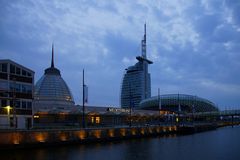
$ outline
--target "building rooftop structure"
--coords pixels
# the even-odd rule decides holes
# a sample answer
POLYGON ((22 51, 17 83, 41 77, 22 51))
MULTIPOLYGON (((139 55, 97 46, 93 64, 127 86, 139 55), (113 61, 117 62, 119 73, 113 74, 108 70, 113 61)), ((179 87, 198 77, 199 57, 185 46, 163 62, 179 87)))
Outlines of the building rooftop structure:
POLYGON ((205 112, 218 111, 218 109, 216 105, 212 102, 206 99, 196 96, 192 95, 180 94, 165 94, 167 95, 156 96, 146 99, 142 101, 141 101, 140 105, 138 109, 153 110, 163 110, 177 112, 205 112))
POLYGON ((127 68, 122 81, 121 90, 120 101, 122 109, 123 108, 128 108, 132 107, 133 108, 138 107, 140 102, 144 99, 151 97, 151 80, 150 73, 148 73, 148 64, 152 64, 153 62, 147 59, 146 50, 146 25, 145 23, 144 30, 144 36, 142 42, 142 55, 135 58, 139 61, 136 64, 127 68))
POLYGON ((61 76, 60 70, 54 67, 54 47, 52 44, 52 54, 51 67, 45 69, 45 73, 44 74, 38 81, 35 86, 34 99, 34 111, 37 111, 43 109, 66 109, 74 106, 74 100, 70 90, 66 83, 61 76))

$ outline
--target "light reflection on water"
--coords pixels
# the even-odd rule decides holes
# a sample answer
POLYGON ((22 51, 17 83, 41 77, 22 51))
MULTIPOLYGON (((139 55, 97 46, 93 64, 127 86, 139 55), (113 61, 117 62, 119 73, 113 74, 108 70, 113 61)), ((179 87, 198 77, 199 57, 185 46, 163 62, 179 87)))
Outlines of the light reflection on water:
POLYGON ((136 139, 112 142, 101 143, 82 145, 76 145, 58 146, 41 148, 0 151, 1 157, 0 159, 25 160, 31 160, 33 159, 40 160, 44 159, 49 160, 61 159, 86 160, 105 159, 110 160, 112 159, 117 160, 153 160, 157 159, 166 160, 176 159, 193 160, 211 160, 215 159, 222 160, 236 160, 240 159, 240 126, 232 128, 230 127, 220 128, 216 130, 191 135, 179 136, 174 135, 151 138, 136 139))

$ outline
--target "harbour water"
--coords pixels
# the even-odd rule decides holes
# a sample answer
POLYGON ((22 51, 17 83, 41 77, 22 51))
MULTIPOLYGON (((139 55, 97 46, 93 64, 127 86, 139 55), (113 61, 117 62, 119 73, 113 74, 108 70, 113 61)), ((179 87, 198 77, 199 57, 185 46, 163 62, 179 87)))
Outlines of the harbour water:
POLYGON ((155 160, 159 159, 164 160, 177 160, 175 159, 191 160, 240 160, 240 126, 235 126, 233 127, 228 127, 220 128, 216 130, 199 133, 188 135, 179 135, 163 136, 147 138, 135 139, 111 142, 86 144, 79 144, 62 146, 46 147, 30 149, 4 150, 0 150, 1 159, 6 160, 30 160, 34 159, 39 160, 56 160, 61 159, 68 160, 112 160, 110 159, 119 160, 155 160))

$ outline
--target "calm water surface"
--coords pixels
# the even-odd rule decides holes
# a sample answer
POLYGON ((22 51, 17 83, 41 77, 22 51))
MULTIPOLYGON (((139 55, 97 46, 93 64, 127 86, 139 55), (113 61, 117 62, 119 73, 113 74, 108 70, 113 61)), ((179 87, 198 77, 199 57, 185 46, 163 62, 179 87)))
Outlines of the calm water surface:
POLYGON ((188 160, 240 160, 240 126, 235 126, 234 128, 228 127, 222 128, 212 131, 194 134, 193 135, 177 136, 160 137, 140 139, 101 143, 82 145, 62 146, 42 148, 5 151, 0 151, 1 156, 0 159, 33 160, 56 160, 60 159, 69 160, 117 160, 173 160, 177 159, 188 160))

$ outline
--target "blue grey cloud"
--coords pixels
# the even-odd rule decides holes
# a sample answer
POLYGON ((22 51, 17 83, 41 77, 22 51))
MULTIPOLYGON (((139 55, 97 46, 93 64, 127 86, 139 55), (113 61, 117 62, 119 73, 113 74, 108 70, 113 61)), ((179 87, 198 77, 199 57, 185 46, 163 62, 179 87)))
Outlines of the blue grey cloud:
POLYGON ((89 86, 89 105, 119 105, 119 96, 122 77, 125 68, 135 63, 135 56, 140 55, 140 44, 143 34, 143 24, 147 21, 147 43, 148 57, 155 62, 150 67, 152 78, 152 95, 157 94, 157 88, 160 87, 162 93, 182 93, 198 95, 211 100, 216 103, 223 109, 227 106, 240 107, 240 78, 239 74, 240 60, 240 17, 240 2, 233 0, 218 0, 184 1, 174 0, 130 1, 74 1, 35 1, 31 0, 25 1, 4 1, 0 1, 0 13, 2 17, 0 21, 0 58, 8 58, 33 69, 36 73, 36 81, 42 76, 44 69, 50 65, 51 43, 55 43, 56 65, 61 71, 63 77, 68 84, 73 93, 76 103, 81 103, 81 87, 82 69, 86 69, 86 82, 89 86))

